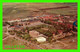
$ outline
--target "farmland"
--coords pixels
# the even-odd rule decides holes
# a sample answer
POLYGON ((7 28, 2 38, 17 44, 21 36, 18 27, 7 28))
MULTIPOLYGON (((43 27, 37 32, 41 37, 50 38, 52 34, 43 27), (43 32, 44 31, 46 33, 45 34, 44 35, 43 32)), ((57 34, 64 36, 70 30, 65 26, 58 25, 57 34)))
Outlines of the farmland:
POLYGON ((69 15, 73 15, 77 14, 77 11, 76 8, 77 10, 76 5, 78 4, 72 3, 74 4, 70 4, 66 3, 67 4, 61 3, 45 3, 41 4, 37 3, 14 3, 16 4, 7 3, 9 4, 5 3, 3 5, 3 19, 4 21, 18 18, 22 18, 20 19, 25 18, 29 16, 38 16, 39 16, 46 13, 56 14, 69 15), (65 7, 66 6, 70 6, 67 8, 59 8, 61 7, 65 7), (47 11, 47 8, 51 8, 53 9, 48 9, 47 11), (43 9, 45 10, 40 10, 43 9), (55 10, 55 8, 56 8, 56 9, 55 10), (36 14, 37 15, 35 15, 35 14, 36 14))

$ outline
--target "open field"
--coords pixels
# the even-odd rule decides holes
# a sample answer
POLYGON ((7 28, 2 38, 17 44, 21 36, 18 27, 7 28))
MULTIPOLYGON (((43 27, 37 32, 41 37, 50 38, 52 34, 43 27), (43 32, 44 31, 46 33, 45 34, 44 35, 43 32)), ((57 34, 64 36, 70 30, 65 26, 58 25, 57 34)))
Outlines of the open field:
POLYGON ((77 6, 76 5, 78 4, 74 3, 73 4, 67 3, 14 3, 16 4, 8 3, 3 3, 3 19, 4 21, 18 18, 25 18, 29 16, 36 16, 41 15, 47 13, 56 14, 69 15, 73 15, 77 13, 77 9, 76 11, 77 7, 76 9, 77 6), (68 6, 67 7, 67 8, 64 7, 68 6), (43 9, 45 10, 40 10, 43 9), (52 9, 49 9, 50 8, 52 9))
MULTIPOLYGON (((77 42, 76 44, 77 40, 76 36, 69 36, 71 37, 66 37, 66 38, 56 41, 57 42, 47 43, 47 42, 39 44, 40 46, 41 47, 45 49, 77 49, 77 42), (67 40, 67 41, 66 42, 66 40, 67 40), (48 45, 49 45, 49 46, 48 47, 48 45), (73 47, 73 45, 74 45, 74 46, 73 47)), ((7 39, 3 41, 3 49, 40 49, 35 47, 36 46, 29 45, 25 42, 19 40, 11 37, 7 38, 7 39), (5 48, 5 45, 11 45, 9 46, 20 45, 25 45, 25 48, 5 48), (6 41, 7 41, 7 42, 6 43, 6 41)))
POLYGON ((19 48, 21 47, 17 48, 5 48, 6 45, 12 46, 19 45, 25 45, 25 50, 26 49, 30 49, 30 46, 26 44, 28 43, 25 43, 22 41, 16 39, 12 37, 11 37, 7 38, 7 39, 3 41, 3 49, 24 49, 24 48, 19 48))

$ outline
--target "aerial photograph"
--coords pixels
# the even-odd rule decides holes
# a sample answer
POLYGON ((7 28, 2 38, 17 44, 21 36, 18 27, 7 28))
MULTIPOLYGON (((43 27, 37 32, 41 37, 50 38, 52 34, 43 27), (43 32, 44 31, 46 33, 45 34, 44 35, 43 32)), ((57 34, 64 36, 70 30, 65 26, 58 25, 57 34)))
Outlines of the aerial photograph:
POLYGON ((13 49, 29 50, 52 50, 59 49, 64 50, 68 49, 73 50, 71 49, 75 50, 74 49, 76 50, 78 46, 77 45, 77 35, 78 37, 77 32, 77 3, 3 3, 3 23, 2 21, 3 25, 3 35, 2 33, 3 39, 2 37, 3 45, 3 49, 11 49, 15 50, 13 49))

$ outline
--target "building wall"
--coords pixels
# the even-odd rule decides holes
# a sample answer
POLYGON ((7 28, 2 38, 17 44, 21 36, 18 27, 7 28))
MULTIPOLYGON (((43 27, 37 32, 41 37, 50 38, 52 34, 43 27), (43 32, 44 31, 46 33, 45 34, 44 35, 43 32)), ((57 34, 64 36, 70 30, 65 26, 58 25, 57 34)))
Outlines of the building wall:
POLYGON ((34 38, 38 37, 39 36, 39 32, 35 31, 29 31, 30 36, 34 38))

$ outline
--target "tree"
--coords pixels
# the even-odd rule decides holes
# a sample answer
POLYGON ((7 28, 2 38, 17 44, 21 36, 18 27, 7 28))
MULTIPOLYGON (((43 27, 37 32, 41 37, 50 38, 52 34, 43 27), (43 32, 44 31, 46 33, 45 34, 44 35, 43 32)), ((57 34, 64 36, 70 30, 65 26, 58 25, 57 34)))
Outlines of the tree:
POLYGON ((52 37, 48 37, 48 42, 50 43, 52 39, 52 37))
POLYGON ((27 40, 30 40, 31 38, 29 34, 28 33, 24 35, 23 38, 27 40))
POLYGON ((10 25, 10 23, 8 22, 6 22, 4 23, 10 25))
POLYGON ((45 23, 50 24, 51 24, 51 21, 47 20, 46 19, 45 23))
POLYGON ((53 34, 49 31, 45 31, 47 32, 43 32, 43 34, 49 37, 53 36, 51 35, 53 34))

